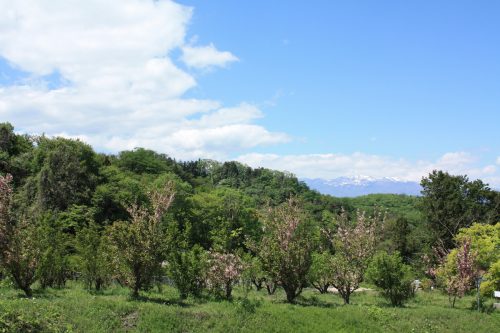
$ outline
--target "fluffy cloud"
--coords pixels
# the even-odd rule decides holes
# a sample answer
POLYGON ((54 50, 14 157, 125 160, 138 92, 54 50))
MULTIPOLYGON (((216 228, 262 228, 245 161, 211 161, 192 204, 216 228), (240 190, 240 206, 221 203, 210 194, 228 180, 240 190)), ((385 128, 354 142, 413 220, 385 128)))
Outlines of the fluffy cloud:
POLYGON ((390 177, 408 181, 418 181, 434 169, 447 171, 453 174, 466 174, 473 179, 480 178, 496 187, 500 187, 500 179, 495 176, 497 168, 493 165, 478 166, 475 157, 465 152, 454 152, 445 154, 436 161, 419 161, 413 162, 403 159, 397 159, 383 156, 366 154, 357 152, 352 154, 315 154, 293 155, 260 154, 254 153, 243 155, 238 158, 239 161, 254 167, 259 166, 292 172, 300 177, 309 178, 318 178, 331 179, 343 176, 357 176, 362 175, 377 178, 390 177))
POLYGON ((238 60, 238 58, 229 52, 221 52, 217 50, 213 44, 208 45, 200 47, 186 46, 182 48, 183 54, 181 58, 188 66, 196 68, 207 68, 215 66, 223 67, 230 63, 238 60))
POLYGON ((0 118, 11 122, 21 131, 81 138, 94 145, 97 149, 114 151, 142 146, 159 150, 181 158, 194 157, 223 157, 233 150, 288 141, 288 137, 282 133, 273 133, 253 123, 263 114, 254 107, 244 103, 233 108, 223 108, 218 101, 211 100, 189 99, 183 96, 197 84, 193 74, 178 67, 170 54, 181 50, 183 62, 194 68, 220 67, 238 59, 232 53, 217 50, 214 45, 198 46, 186 42, 186 29, 191 19, 192 9, 168 0, 77 1, 65 0, 0 0, 0 55, 14 67, 30 74, 30 78, 0 88, 0 118), (59 77, 63 84, 53 87, 53 83, 46 79, 48 75, 59 77))

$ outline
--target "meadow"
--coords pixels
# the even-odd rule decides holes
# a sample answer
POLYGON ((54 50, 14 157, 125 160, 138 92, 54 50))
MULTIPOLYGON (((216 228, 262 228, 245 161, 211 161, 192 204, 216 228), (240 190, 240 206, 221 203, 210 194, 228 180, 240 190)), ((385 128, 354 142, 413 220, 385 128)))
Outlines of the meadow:
POLYGON ((209 297, 180 299, 176 289, 166 285, 160 293, 156 290, 142 293, 139 299, 131 299, 129 290, 118 286, 114 286, 100 293, 89 293, 78 282, 70 282, 66 288, 36 291, 32 299, 26 298, 18 291, 4 285, 0 290, 0 332, 437 332, 495 332, 500 326, 500 311, 487 314, 469 310, 474 297, 468 296, 458 300, 455 309, 449 306, 447 296, 438 291, 420 292, 402 308, 392 307, 373 290, 354 294, 350 305, 343 305, 340 296, 333 294, 320 294, 312 289, 306 289, 294 304, 285 303, 285 294, 280 290, 270 297, 265 291, 245 291, 242 287, 235 288, 233 301, 219 300, 209 297))

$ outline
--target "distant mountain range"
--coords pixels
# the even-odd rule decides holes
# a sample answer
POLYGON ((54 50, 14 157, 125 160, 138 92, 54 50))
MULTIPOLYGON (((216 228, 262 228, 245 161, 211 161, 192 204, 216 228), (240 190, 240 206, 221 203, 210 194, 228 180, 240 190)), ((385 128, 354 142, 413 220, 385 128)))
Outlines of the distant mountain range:
POLYGON ((364 176, 358 176, 356 177, 342 177, 328 180, 319 178, 313 179, 306 178, 300 179, 303 181, 311 188, 323 194, 327 194, 338 197, 353 197, 370 194, 384 194, 388 193, 395 194, 420 195, 421 187, 418 182, 404 181, 394 178, 378 178, 380 179, 364 176))

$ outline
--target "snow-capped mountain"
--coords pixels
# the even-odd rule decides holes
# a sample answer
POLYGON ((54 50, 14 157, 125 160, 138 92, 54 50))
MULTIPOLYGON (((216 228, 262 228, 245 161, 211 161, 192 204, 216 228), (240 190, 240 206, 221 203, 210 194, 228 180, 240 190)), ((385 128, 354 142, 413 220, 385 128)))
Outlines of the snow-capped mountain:
POLYGON ((420 195, 421 188, 419 183, 415 182, 400 180, 396 178, 391 178, 387 177, 378 179, 366 176, 357 176, 355 177, 341 177, 329 180, 317 178, 313 179, 306 178, 302 179, 310 188, 316 190, 321 193, 339 197, 354 197, 368 194, 385 193, 415 195, 420 195))

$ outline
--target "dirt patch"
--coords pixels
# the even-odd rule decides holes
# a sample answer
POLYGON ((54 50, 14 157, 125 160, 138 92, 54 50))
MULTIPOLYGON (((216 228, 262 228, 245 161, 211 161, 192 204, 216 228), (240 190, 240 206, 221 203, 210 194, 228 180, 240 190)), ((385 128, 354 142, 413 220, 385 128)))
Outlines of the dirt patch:
POLYGON ((135 328, 137 324, 137 322, 139 315, 138 311, 134 311, 126 315, 122 320, 122 325, 125 331, 127 331, 131 330, 135 328))
MULTIPOLYGON (((357 289, 353 292, 373 291, 372 290, 374 289, 365 288, 361 287, 357 289)), ((337 289, 333 287, 329 287, 328 290, 328 292, 333 293, 338 293, 338 290, 337 289)))

